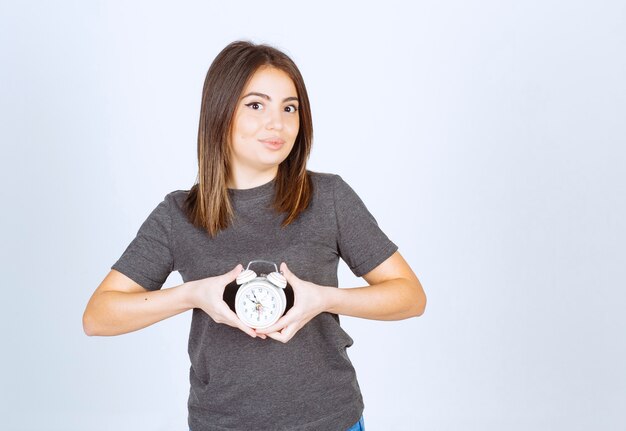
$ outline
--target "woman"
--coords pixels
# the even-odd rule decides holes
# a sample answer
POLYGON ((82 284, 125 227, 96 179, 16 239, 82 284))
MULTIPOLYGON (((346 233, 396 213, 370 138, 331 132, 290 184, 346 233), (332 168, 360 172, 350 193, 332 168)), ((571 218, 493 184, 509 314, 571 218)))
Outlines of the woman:
POLYGON ((305 168, 312 144, 312 119, 306 89, 298 68, 288 56, 273 47, 238 40, 225 47, 209 68, 203 88, 198 144, 199 175, 192 189, 172 191, 148 216, 135 237, 90 299, 82 321, 87 335, 118 335, 139 329, 193 308, 189 344, 190 366, 189 425, 192 431, 227 430, 364 430, 362 395, 347 350, 354 341, 341 327, 338 314, 378 320, 397 320, 422 315, 427 299, 416 276, 351 187, 338 175, 310 171, 305 168), (245 325, 223 300, 225 286, 235 280, 245 264, 258 258, 280 263, 280 270, 295 293, 293 306, 273 326, 256 330, 245 325), (357 276, 364 278, 370 286, 348 289, 337 289, 337 265, 340 256, 357 276), (184 284, 160 290, 171 271, 180 271, 184 284))

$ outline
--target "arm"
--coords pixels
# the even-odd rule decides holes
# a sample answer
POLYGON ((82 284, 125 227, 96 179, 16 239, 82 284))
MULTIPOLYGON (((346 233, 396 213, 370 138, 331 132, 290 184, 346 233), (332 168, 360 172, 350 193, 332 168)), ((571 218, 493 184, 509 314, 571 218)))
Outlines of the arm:
POLYGON ((175 287, 152 291, 147 290, 125 275, 115 270, 111 270, 89 300, 83 315, 83 328, 85 333, 90 336, 97 335, 106 336, 123 334, 144 328, 162 320, 193 308, 192 302, 188 292, 188 282, 175 287))
POLYGON ((240 263, 230 271, 224 274, 187 282, 172 288, 149 291, 119 271, 112 270, 93 294, 83 315, 83 330, 88 335, 118 335, 138 330, 193 308, 203 309, 216 323, 222 323, 239 329, 252 337, 258 336, 254 330, 245 325, 223 300, 224 287, 236 278, 243 268, 240 263))
POLYGON ((425 311, 426 297, 418 279, 398 251, 368 273, 363 276, 371 286, 358 288, 341 288, 319 285, 300 279, 292 273, 284 262, 281 265, 281 271, 294 290, 295 300, 293 307, 273 325, 266 328, 256 330, 256 334, 264 334, 276 340, 286 343, 309 321, 322 312, 327 312, 377 320, 400 320, 421 315, 425 311))
POLYGON ((354 288, 344 288, 326 287, 324 291, 324 311, 332 313, 376 320, 400 320, 423 315, 426 304, 426 295, 417 277, 397 250, 392 256, 363 276, 370 286, 354 288))

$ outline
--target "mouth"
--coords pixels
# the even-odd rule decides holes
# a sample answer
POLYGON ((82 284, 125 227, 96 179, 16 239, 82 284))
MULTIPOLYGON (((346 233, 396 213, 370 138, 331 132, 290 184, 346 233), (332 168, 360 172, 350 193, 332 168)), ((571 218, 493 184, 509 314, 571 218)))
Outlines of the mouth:
POLYGON ((269 138, 267 139, 259 139, 259 142, 263 143, 266 147, 270 148, 275 150, 281 148, 285 143, 285 141, 279 138, 269 138))

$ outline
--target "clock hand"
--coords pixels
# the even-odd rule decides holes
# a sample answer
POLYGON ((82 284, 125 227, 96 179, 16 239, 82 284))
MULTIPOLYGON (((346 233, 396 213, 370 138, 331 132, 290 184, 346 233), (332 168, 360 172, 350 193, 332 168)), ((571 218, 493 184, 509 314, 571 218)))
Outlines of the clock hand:
MULTIPOLYGON (((267 307, 264 302, 257 298, 253 291, 252 293, 257 301, 256 304, 259 304, 262 308, 266 308, 267 307)), ((268 296, 268 294, 266 292, 265 294, 262 298, 262 299, 266 299, 268 296)))

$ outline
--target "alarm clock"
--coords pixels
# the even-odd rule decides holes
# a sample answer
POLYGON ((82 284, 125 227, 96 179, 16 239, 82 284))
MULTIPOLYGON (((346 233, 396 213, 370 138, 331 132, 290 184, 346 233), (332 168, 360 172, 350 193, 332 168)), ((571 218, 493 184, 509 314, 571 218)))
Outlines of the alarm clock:
POLYGON ((273 262, 262 260, 254 260, 249 262, 245 270, 240 273, 235 280, 225 287, 224 300, 229 306, 247 326, 257 329, 265 328, 271 326, 293 306, 293 290, 284 277, 278 270, 277 265, 273 262), (264 273, 258 274, 249 267, 259 263, 268 264, 274 266, 274 271, 268 274, 264 273))

